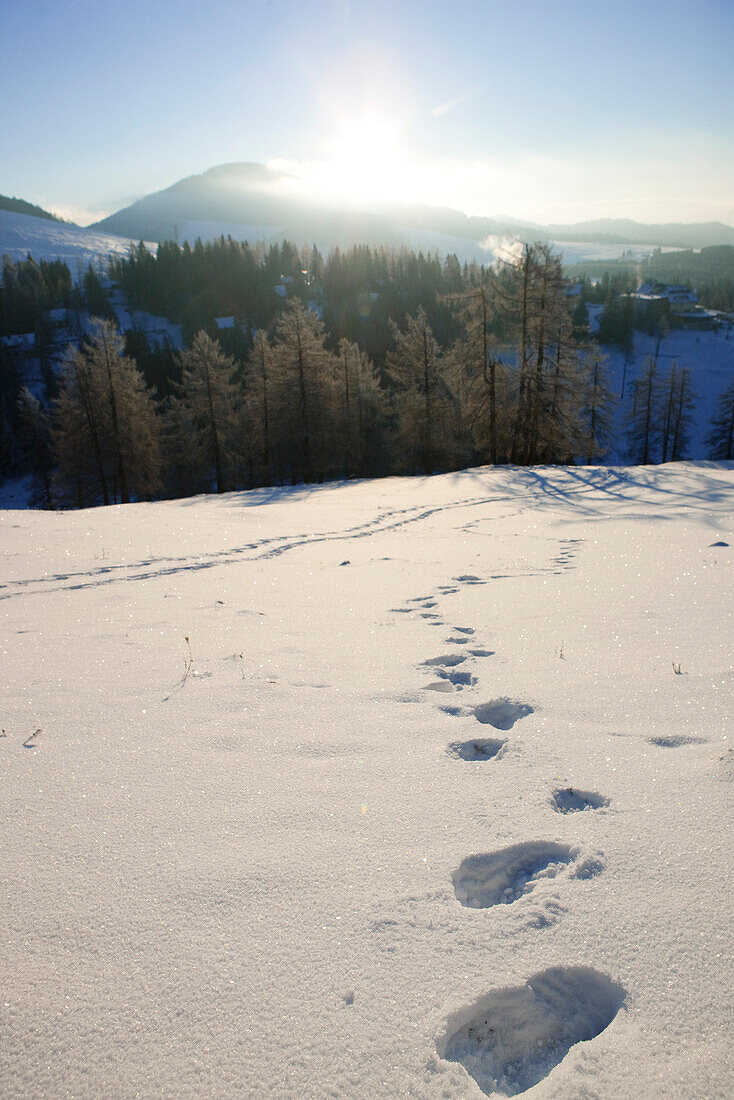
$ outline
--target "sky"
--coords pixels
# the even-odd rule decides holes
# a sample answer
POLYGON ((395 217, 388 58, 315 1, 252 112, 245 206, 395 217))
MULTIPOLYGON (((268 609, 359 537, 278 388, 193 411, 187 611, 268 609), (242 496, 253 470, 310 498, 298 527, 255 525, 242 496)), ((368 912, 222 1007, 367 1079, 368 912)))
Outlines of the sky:
POLYGON ((447 206, 473 214, 509 216, 548 224, 611 217, 650 222, 719 220, 734 225, 734 65, 734 4, 729 0, 603 0, 522 0, 520 4, 485 0, 158 0, 0 1, 0 193, 27 199, 85 225, 150 193, 224 162, 251 161, 287 168, 307 190, 365 205, 380 198, 447 206))

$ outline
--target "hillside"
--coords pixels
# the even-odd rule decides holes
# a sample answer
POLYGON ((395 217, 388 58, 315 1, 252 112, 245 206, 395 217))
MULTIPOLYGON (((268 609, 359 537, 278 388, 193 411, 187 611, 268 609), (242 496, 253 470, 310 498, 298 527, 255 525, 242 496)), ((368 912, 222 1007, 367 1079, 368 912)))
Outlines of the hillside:
POLYGON ((65 513, 0 512, 4 631, 2 920, 3 1097, 92 1096, 472 1099, 523 1093, 555 1100, 685 1100, 731 1096, 731 822, 734 616, 722 596, 732 567, 734 470, 709 463, 642 469, 477 469, 439 477, 311 486, 65 513))
MULTIPOLYGON (((0 255, 8 255, 16 261, 25 259, 29 253, 36 261, 60 259, 67 263, 75 279, 90 263, 95 264, 110 255, 126 256, 135 241, 92 228, 84 228, 62 222, 0 209, 0 255)), ((151 244, 150 249, 155 250, 155 244, 151 244)))
POLYGON ((53 221, 58 221, 62 220, 40 207, 24 200, 0 195, 0 211, 6 211, 53 221))

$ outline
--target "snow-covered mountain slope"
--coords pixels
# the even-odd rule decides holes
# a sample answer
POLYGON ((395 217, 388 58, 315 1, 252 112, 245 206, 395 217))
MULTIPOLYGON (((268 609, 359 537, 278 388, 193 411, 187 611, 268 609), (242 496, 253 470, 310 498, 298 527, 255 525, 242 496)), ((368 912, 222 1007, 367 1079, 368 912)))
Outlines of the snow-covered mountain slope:
MULTIPOLYGON (((90 263, 97 264, 111 255, 123 256, 129 254, 130 245, 137 242, 95 229, 89 229, 21 214, 0 210, 0 256, 7 254, 16 261, 25 259, 29 253, 36 261, 62 259, 69 267, 74 278, 83 273, 90 263)), ((154 253, 158 245, 148 243, 148 248, 154 253)))
POLYGON ((2 1096, 462 1098, 527 1093, 540 1099, 721 1098, 731 1096, 731 875, 733 624, 731 600, 734 466, 690 465, 622 469, 478 469, 439 477, 314 486, 68 513, 1 512, 3 681, 0 1003, 2 1096))

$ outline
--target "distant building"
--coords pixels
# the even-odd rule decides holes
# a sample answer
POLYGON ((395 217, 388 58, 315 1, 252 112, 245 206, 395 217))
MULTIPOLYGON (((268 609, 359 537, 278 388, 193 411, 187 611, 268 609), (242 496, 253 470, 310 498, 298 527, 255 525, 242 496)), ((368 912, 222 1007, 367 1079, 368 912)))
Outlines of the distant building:
POLYGON ((218 329, 221 331, 225 330, 234 329, 235 325, 235 321, 233 316, 229 316, 225 317, 219 317, 214 319, 218 329))
POLYGON ((658 301, 667 301, 672 305, 694 305, 698 302, 696 292, 685 286, 659 283, 646 280, 631 296, 639 300, 658 301))
POLYGON ((23 333, 23 334, 0 336, 0 343, 9 350, 19 355, 35 355, 36 341, 36 333, 23 333))

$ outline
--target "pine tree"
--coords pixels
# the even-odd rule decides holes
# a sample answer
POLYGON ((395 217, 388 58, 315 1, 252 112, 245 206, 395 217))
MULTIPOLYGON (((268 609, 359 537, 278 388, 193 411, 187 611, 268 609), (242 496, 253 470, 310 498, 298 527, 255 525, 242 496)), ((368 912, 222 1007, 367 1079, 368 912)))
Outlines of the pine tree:
POLYGON ((465 335, 456 342, 453 348, 453 357, 458 367, 455 384, 466 428, 473 438, 483 460, 496 464, 500 455, 500 439, 502 438, 503 454, 507 449, 507 417, 498 423, 499 412, 506 411, 507 397, 507 371, 499 355, 493 330, 497 323, 497 298, 492 292, 492 286, 483 281, 477 287, 463 294, 452 294, 447 299, 457 310, 465 335))
POLYGON ((500 300, 515 358, 515 408, 513 416, 510 450, 510 461, 523 464, 567 460, 579 444, 577 414, 573 399, 577 392, 580 347, 574 339, 568 300, 565 295, 560 257, 546 243, 524 244, 521 256, 504 264, 495 283, 495 292, 500 300))
POLYGON ((731 384, 718 398, 716 414, 710 424, 710 431, 706 438, 710 459, 729 461, 734 460, 734 384, 731 384))
POLYGON ((404 330, 392 322, 394 347, 387 354, 386 368, 394 386, 398 418, 398 447, 407 460, 408 468, 428 473, 453 465, 458 443, 458 404, 451 382, 452 362, 441 350, 434 336, 423 307, 419 307, 415 313, 407 317, 404 330))
POLYGON ((379 383, 377 371, 367 356, 356 344, 343 339, 339 345, 339 378, 342 401, 341 443, 343 470, 346 475, 363 475, 370 468, 374 468, 377 460, 377 446, 384 414, 384 395, 379 383))
POLYGON ((134 497, 145 500, 160 489, 160 429, 153 398, 133 360, 122 355, 124 343, 113 323, 96 321, 90 341, 77 349, 70 349, 63 368, 60 393, 55 406, 53 440, 58 466, 57 476, 62 495, 75 501, 79 506, 101 502, 108 504, 116 500, 126 504, 134 497))
POLYGON ((626 431, 629 460, 635 463, 646 465, 655 461, 660 433, 659 406, 659 381, 654 357, 649 357, 639 378, 634 384, 634 393, 633 404, 626 417, 626 431))
POLYGON ((259 454, 259 462, 262 472, 261 479, 263 484, 272 485, 271 454, 272 449, 270 424, 272 399, 271 394, 271 349, 266 333, 259 328, 255 336, 252 350, 248 359, 245 380, 246 401, 251 411, 252 427, 250 436, 253 447, 259 454), (255 436, 258 441, 256 447, 255 436))
POLYGON ((236 459, 238 412, 241 401, 240 389, 234 378, 236 367, 234 359, 225 355, 217 341, 211 339, 203 330, 195 336, 191 348, 180 353, 181 382, 177 387, 181 397, 172 399, 171 406, 174 424, 187 424, 190 430, 189 440, 179 439, 180 446, 191 450, 203 469, 206 476, 213 473, 216 492, 221 493, 233 486, 236 459), (177 401, 185 407, 177 408, 177 401))
POLYGON ((695 400, 690 382, 690 372, 684 368, 680 373, 678 380, 673 423, 670 456, 670 461, 678 461, 685 457, 689 446, 692 417, 695 400))
POLYGON ((690 376, 687 370, 681 370, 674 364, 667 379, 663 383, 661 389, 661 408, 665 410, 661 436, 661 462, 681 460, 688 446, 694 401, 690 383, 690 376))
POLYGON ((581 422, 585 445, 587 465, 595 460, 604 456, 611 433, 611 417, 610 413, 613 397, 608 387, 605 367, 600 357, 595 354, 585 366, 584 393, 581 410, 581 422))
POLYGON ((18 401, 19 425, 19 436, 33 480, 31 503, 35 506, 53 510, 51 436, 51 418, 36 397, 24 386, 21 391, 18 401))
POLYGON ((276 447, 279 465, 284 474, 288 472, 292 482, 322 480, 336 471, 339 464, 336 430, 337 378, 338 366, 336 358, 325 346, 326 333, 323 325, 315 313, 304 306, 299 298, 290 300, 275 327, 271 349, 272 407, 271 425, 277 425, 276 447))

